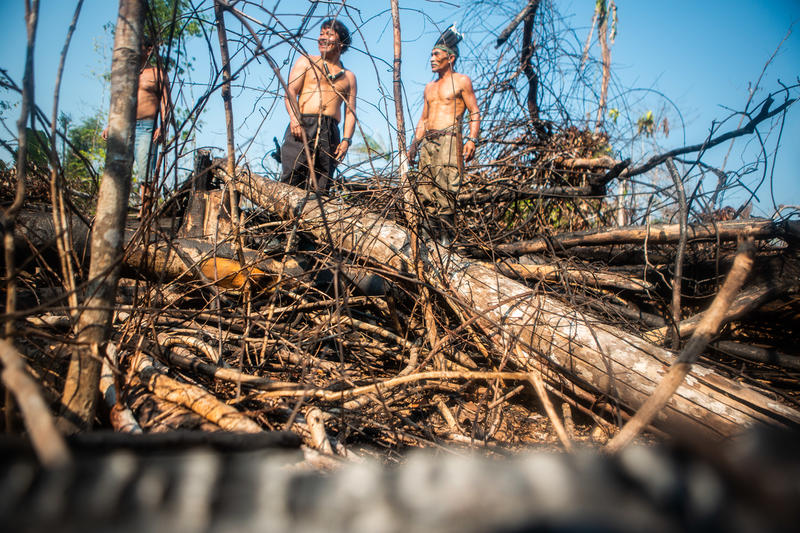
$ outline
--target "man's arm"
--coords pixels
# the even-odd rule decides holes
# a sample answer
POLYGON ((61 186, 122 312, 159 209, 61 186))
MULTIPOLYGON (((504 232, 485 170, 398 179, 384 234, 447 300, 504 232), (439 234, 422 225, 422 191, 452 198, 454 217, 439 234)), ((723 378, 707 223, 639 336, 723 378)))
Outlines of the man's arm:
POLYGON ((160 87, 160 104, 159 108, 160 124, 154 131, 153 142, 157 143, 163 140, 164 133, 167 131, 167 127, 173 119, 172 114, 172 108, 170 96, 168 73, 161 69, 156 69, 156 75, 157 87, 160 87))
POLYGON ((416 157, 418 147, 424 136, 427 129, 427 123, 429 110, 428 105, 428 94, 430 83, 425 89, 423 99, 423 109, 415 130, 414 138, 408 152, 408 158, 410 162, 414 161, 416 157))
POLYGON ((427 123, 429 111, 428 100, 429 102, 429 96, 430 84, 427 85, 424 91, 423 100, 423 108, 420 119, 417 124, 415 131, 415 142, 419 143, 418 142, 422 140, 424 136, 427 129, 427 123))
POLYGON ((476 146, 472 139, 478 140, 480 132, 480 113, 473 87, 470 78, 464 76, 464 83, 462 89, 462 98, 469 114, 469 127, 470 131, 469 138, 464 144, 463 153, 464 159, 468 161, 474 156, 476 146))
POLYGON ((343 131, 343 138, 335 152, 335 158, 340 161, 343 159, 352 143, 352 137, 355 131, 356 119, 357 84, 355 75, 351 71, 346 71, 345 75, 348 80, 348 91, 345 97, 344 103, 345 107, 343 131))
POLYGON ((285 98, 285 104, 290 120, 290 130, 293 136, 297 139, 302 139, 302 127, 300 121, 299 95, 302 90, 306 74, 310 65, 308 58, 302 55, 291 69, 287 83, 287 92, 285 98))

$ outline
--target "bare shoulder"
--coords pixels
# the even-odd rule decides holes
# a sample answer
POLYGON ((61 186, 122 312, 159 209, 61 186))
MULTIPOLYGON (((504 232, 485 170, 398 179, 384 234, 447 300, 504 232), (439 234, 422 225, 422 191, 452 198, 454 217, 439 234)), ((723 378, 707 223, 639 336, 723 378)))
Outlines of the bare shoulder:
POLYGON ((454 73, 455 80, 457 86, 463 89, 472 89, 472 81, 467 75, 459 73, 454 73))
POLYGON ((165 69, 150 65, 141 70, 139 77, 140 85, 147 82, 147 84, 164 83, 168 81, 167 74, 165 69))
POLYGON ((148 65, 141 70, 140 74, 140 78, 151 79, 155 79, 156 75, 158 71, 156 67, 151 65, 148 65))
POLYGON ((301 69, 306 70, 310 68, 312 63, 316 63, 320 60, 319 56, 307 55, 300 55, 294 64, 293 69, 301 69))

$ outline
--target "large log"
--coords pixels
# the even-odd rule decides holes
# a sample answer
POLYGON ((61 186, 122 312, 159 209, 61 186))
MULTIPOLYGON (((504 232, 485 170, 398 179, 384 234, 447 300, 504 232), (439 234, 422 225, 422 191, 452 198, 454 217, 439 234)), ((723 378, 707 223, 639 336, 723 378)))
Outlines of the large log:
MULTIPOLYGON (((125 252, 121 263, 123 274, 130 277, 158 281, 180 279, 213 283, 223 289, 240 289, 248 278, 251 283, 264 285, 281 273, 284 278, 301 275, 305 272, 294 258, 288 256, 282 261, 266 258, 255 250, 244 249, 243 254, 246 264, 240 265, 234 245, 228 242, 212 243, 205 240, 188 238, 165 239, 157 238, 145 244, 133 230, 125 232, 125 252)), ((38 259, 51 265, 58 266, 55 243, 55 230, 51 216, 44 212, 26 211, 21 213, 19 223, 15 229, 16 250, 21 254, 16 264, 25 265, 23 259, 38 259)), ((86 267, 90 230, 79 218, 73 217, 68 220, 73 238, 74 247, 80 265, 86 267)))
MULTIPOLYGON (((629 410, 636 410, 653 391, 674 359, 674 354, 548 297, 502 275, 493 269, 427 242, 428 249, 437 253, 419 253, 431 282, 472 308, 481 318, 481 326, 498 341, 514 363, 524 369, 549 367, 582 388, 591 388, 614 399, 629 410), (433 260, 442 257, 440 264, 433 260)), ((324 242, 331 238, 334 246, 405 273, 414 273, 410 233, 395 223, 336 198, 323 198, 242 170, 236 185, 239 191, 255 203, 283 218, 297 218, 302 228, 324 242)), ((696 367, 652 424, 668 432, 690 432, 719 438, 733 435, 758 421, 791 425, 800 425, 800 414, 752 389, 721 376, 706 368, 696 367)), ((552 372, 547 372, 551 385, 559 386, 561 380, 552 372)))

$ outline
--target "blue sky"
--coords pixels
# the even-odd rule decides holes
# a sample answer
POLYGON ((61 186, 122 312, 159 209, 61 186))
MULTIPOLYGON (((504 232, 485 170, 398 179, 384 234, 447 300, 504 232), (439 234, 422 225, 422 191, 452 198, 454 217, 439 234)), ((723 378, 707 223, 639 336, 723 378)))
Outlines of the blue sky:
MULTIPOLYGON (((789 85, 800 77, 800 3, 796 0, 772 1, 718 0, 662 2, 618 0, 618 32, 611 56, 616 77, 612 95, 621 87, 639 87, 650 91, 627 92, 608 103, 613 107, 624 102, 632 115, 651 109, 669 118, 671 129, 669 137, 657 139, 667 149, 703 141, 713 121, 726 118, 732 109, 743 109, 749 89, 793 22, 797 24, 763 77, 753 102, 762 101, 767 91, 779 89, 778 79, 789 85)), ((350 2, 350 15, 360 27, 352 50, 343 57, 346 66, 355 72, 359 81, 359 117, 364 130, 385 144, 394 143, 391 85, 392 32, 389 2, 350 2), (374 63, 365 55, 365 48, 380 59, 374 63)), ((62 87, 61 108, 76 119, 107 107, 108 95, 98 78, 110 57, 110 41, 102 26, 115 19, 117 3, 111 0, 86 0, 68 56, 67 71, 62 87)), ((423 85, 432 78, 427 63, 430 48, 442 26, 471 16, 453 2, 400 0, 404 42, 403 80, 407 97, 406 129, 411 129, 419 114, 423 85)), ((287 120, 283 107, 271 91, 278 89, 273 75, 264 62, 251 66, 241 88, 234 92, 234 112, 237 125, 237 144, 251 162, 260 163, 271 146, 273 136, 281 137, 287 120)), ((72 0, 43 0, 36 54, 37 102, 50 114, 57 61, 75 4, 72 0)), ((800 106, 793 107, 788 114, 773 175, 775 202, 800 205, 800 106)), ((22 0, 0 0, 0 30, 5 38, 0 63, 17 81, 21 79, 25 41, 22 0)), ((203 126, 197 145, 225 146, 221 99, 215 94, 202 118, 203 126)), ((574 29, 578 49, 587 36, 595 1, 558 2, 558 8, 574 29)), ((199 84, 190 91, 196 99, 208 79, 202 40, 197 40, 189 51, 199 59, 192 79, 199 84)), ((733 168, 749 158, 755 148, 752 138, 737 140, 726 168, 733 168)), ((500 31, 509 18, 500 14, 480 21, 487 31, 500 31)), ((761 214, 772 214, 772 201, 766 187, 758 194, 761 214)), ((278 61, 287 61, 281 71, 286 74, 293 56, 287 47, 278 47, 273 54, 278 61)), ((708 163, 720 164, 728 147, 727 143, 708 154, 708 163)), ((620 156, 638 155, 643 146, 614 146, 620 156)), ((466 48, 479 55, 474 41, 487 36, 466 35, 466 48)), ((277 13, 294 11, 294 2, 278 2, 277 13)), ((471 57, 465 53, 460 68, 469 74, 471 57)), ((7 125, 13 128, 16 117, 14 111, 6 114, 7 125)), ((304 42, 314 51, 315 29, 304 42)), ((280 17, 290 28, 297 18, 287 15, 280 17)), ((321 4, 316 14, 323 15, 333 4, 321 4)), ((265 13, 248 10, 255 17, 266 21, 265 13)), ((722 130, 734 129, 738 120, 732 120, 722 130)), ((2 138, 10 138, 9 132, 0 130, 2 138)), ((0 93, 0 99, 9 99, 8 94, 0 93)))

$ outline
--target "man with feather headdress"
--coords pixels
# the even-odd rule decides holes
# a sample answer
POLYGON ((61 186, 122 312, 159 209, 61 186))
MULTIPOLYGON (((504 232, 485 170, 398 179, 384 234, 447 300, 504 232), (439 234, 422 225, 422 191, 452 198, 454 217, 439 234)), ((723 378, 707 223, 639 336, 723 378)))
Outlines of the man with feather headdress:
POLYGON ((433 47, 430 58, 431 69, 437 75, 437 79, 427 84, 424 93, 424 103, 421 117, 416 127, 414 141, 409 151, 409 158, 413 161, 419 152, 418 170, 414 175, 417 181, 418 191, 428 215, 447 226, 454 227, 455 201, 462 182, 464 160, 469 161, 474 156, 480 129, 480 113, 470 77, 454 71, 455 63, 459 55, 458 44, 462 38, 453 25, 443 32, 433 47), (469 112, 469 136, 463 137, 462 127, 465 111, 469 112))

